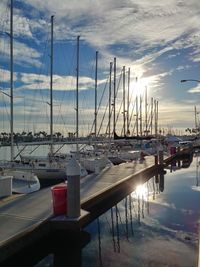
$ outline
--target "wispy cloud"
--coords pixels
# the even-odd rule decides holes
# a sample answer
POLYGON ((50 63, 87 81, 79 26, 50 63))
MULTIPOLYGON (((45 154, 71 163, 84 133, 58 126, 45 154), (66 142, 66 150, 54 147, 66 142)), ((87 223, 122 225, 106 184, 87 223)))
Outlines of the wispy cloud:
POLYGON ((185 1, 178 1, 172 0, 165 4, 161 1, 155 1, 151 4, 148 0, 142 1, 119 1, 113 0, 105 1, 96 1, 94 5, 88 0, 82 2, 78 1, 51 1, 33 1, 27 0, 26 2, 33 6, 38 10, 45 12, 50 15, 55 14, 57 22, 63 28, 63 24, 67 24, 69 29, 73 32, 75 37, 80 32, 84 39, 88 41, 93 46, 98 47, 104 47, 115 44, 127 44, 131 47, 137 48, 134 52, 143 51, 149 48, 165 46, 176 41, 178 37, 187 34, 194 34, 199 29, 198 10, 199 5, 198 1, 192 0, 189 4, 185 1))
MULTIPOLYGON (((50 87, 50 76, 46 75, 40 75, 32 73, 21 73, 20 76, 20 81, 24 84, 21 86, 17 88, 20 89, 38 89, 40 90, 45 89, 49 89, 50 87)), ((76 77, 74 76, 64 76, 54 75, 53 78, 53 90, 75 90, 76 88, 76 77)), ((94 88, 94 79, 93 79, 89 77, 80 77, 79 82, 79 88, 80 90, 84 90, 94 88)), ((104 82, 104 80, 100 81, 99 82, 99 83, 104 82)))
MULTIPOLYGON (((26 44, 18 41, 15 41, 14 44, 14 52, 13 50, 14 58, 14 64, 27 64, 27 66, 35 66, 39 67, 41 66, 41 62, 40 59, 41 55, 39 51, 33 48, 32 48, 26 44)), ((3 43, 2 41, 0 44, 0 55, 5 58, 4 61, 6 60, 9 61, 10 56, 10 52, 9 48, 10 46, 8 38, 6 38, 3 43)))
POLYGON ((195 93, 199 93, 200 91, 200 85, 198 85, 193 88, 188 90, 188 92, 192 94, 195 93))
POLYGON ((163 127, 169 126, 174 127, 185 129, 188 127, 194 128, 194 104, 192 101, 191 103, 187 101, 182 102, 178 102, 171 98, 166 100, 162 99, 159 106, 159 113, 162 114, 162 122, 160 122, 160 126, 163 127), (176 116, 173 115, 176 114, 176 116))

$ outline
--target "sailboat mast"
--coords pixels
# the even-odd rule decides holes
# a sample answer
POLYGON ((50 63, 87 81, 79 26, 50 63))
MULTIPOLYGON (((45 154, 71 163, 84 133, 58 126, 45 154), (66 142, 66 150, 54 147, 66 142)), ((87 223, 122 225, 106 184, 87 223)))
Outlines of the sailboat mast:
POLYGON ((148 130, 147 132, 148 127, 147 116, 147 105, 148 107, 147 98, 147 86, 145 89, 145 135, 148 135, 148 130))
POLYGON ((154 103, 153 105, 154 101, 152 97, 151 100, 151 113, 150 126, 150 133, 152 136, 153 132, 153 107, 154 103))
MULTIPOLYGON (((79 97, 78 93, 79 87, 79 44, 80 36, 78 36, 77 39, 77 59, 76 76, 76 137, 78 140, 79 134, 79 108, 78 110, 79 106, 79 97)), ((78 152, 78 144, 77 142, 76 149, 78 152)))
POLYGON ((109 107, 109 111, 108 126, 108 135, 110 140, 111 136, 111 93, 112 77, 112 62, 110 62, 110 66, 109 81, 109 105, 108 103, 109 107))
POLYGON ((195 118, 195 129, 197 129, 197 113, 196 106, 194 106, 195 118))
POLYGON ((144 135, 143 134, 143 129, 142 125, 143 121, 142 120, 142 95, 140 95, 140 136, 144 135))
POLYGON ((155 137, 157 137, 157 102, 158 101, 154 100, 154 123, 155 133, 155 137))
POLYGON ((156 135, 158 135, 158 125, 159 127, 158 120, 158 100, 156 103, 156 135))
POLYGON ((98 77, 97 79, 98 71, 97 73, 98 65, 98 51, 96 51, 96 60, 95 75, 95 125, 94 123, 95 129, 95 140, 97 137, 97 81, 98 77))
POLYGON ((14 159, 14 150, 13 129, 13 0, 11 0, 10 5, 11 5, 10 8, 10 125, 11 143, 11 161, 15 160, 14 159))
POLYGON ((126 116, 125 111, 126 113, 125 106, 125 66, 123 66, 123 123, 124 137, 126 134, 126 116))
POLYGON ((129 97, 130 91, 130 66, 128 69, 128 86, 127 101, 127 133, 129 136, 129 131, 130 133, 129 128, 129 122, 130 124, 129 119, 129 113, 130 99, 130 95, 129 97))
POLYGON ((50 134, 51 142, 51 146, 50 151, 52 155, 53 153, 53 51, 54 53, 53 48, 53 27, 54 17, 52 14, 51 19, 51 53, 50 57, 51 61, 50 66, 50 134))
POLYGON ((116 58, 114 58, 114 75, 113 79, 114 77, 113 86, 113 92, 114 96, 113 101, 113 133, 115 133, 115 128, 116 114, 115 110, 116 100, 116 58))
POLYGON ((139 114, 138 107, 138 96, 136 96, 136 135, 138 136, 139 135, 139 131, 138 118, 138 112, 139 114))

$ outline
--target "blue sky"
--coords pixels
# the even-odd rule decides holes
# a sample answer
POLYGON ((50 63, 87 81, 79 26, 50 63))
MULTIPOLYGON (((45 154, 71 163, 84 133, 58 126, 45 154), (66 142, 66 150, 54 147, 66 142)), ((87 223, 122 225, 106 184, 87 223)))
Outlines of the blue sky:
MULTIPOLYGON (((54 113, 54 131, 61 131, 65 136, 69 132, 75 132, 75 117, 76 59, 76 39, 80 34, 80 74, 79 81, 80 135, 89 133, 94 117, 94 89, 95 67, 95 52, 99 50, 98 73, 98 102, 99 104, 104 87, 106 91, 99 110, 98 123, 100 125, 108 98, 108 88, 109 66, 115 56, 117 60, 117 82, 119 86, 119 92, 117 98, 117 107, 119 108, 122 98, 122 84, 119 80, 122 67, 126 65, 126 71, 130 66, 131 74, 131 94, 141 94, 147 87, 149 107, 151 96, 159 102, 159 128, 182 129, 194 127, 194 105, 199 109, 200 91, 200 84, 194 82, 180 83, 180 79, 200 79, 199 71, 200 65, 200 0, 181 1, 169 0, 157 0, 153 1, 145 0, 102 0, 98 1, 86 0, 79 1, 57 0, 32 0, 14 1, 14 131, 37 131, 44 130, 49 131, 49 103, 50 45, 50 17, 54 14, 54 72, 53 83, 54 113)), ((1 0, 0 5, 1 18, 0 23, 0 89, 9 94, 9 37, 9 0, 1 0)), ((9 131, 9 98, 0 93, 0 101, 1 131, 9 131)), ((134 113, 134 99, 133 95, 131 101, 131 107, 134 113)), ((117 126, 119 134, 121 130, 120 119, 117 126)), ((103 126, 105 130, 106 120, 103 126)))

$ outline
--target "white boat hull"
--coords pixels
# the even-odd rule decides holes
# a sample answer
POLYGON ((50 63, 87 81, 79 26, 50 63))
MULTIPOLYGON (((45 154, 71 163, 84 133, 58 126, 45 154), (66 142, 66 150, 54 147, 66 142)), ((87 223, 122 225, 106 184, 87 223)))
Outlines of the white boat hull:
POLYGON ((12 185, 11 187, 12 193, 18 193, 25 194, 34 192, 39 190, 40 188, 40 183, 38 178, 32 171, 9 169, 4 169, 1 171, 3 176, 5 177, 9 176, 12 177, 12 185))
POLYGON ((10 196, 12 195, 12 181, 13 177, 12 176, 2 175, 0 177, 0 198, 10 196))

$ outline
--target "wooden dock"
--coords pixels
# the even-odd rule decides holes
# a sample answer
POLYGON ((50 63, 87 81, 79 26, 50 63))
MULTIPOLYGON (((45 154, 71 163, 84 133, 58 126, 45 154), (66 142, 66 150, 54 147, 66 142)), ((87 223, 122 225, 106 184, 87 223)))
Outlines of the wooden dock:
MULTIPOLYGON (((43 236, 51 234, 51 231, 54 231, 58 229, 81 229, 132 192, 137 184, 144 182, 154 175, 159 168, 159 165, 155 165, 155 158, 152 156, 146 158, 143 162, 135 162, 125 163, 106 169, 99 175, 91 175, 81 179, 81 218, 71 219, 64 215, 54 217, 53 213, 51 188, 46 188, 34 193, 25 195, 21 195, 0 200, 0 262, 2 262, 6 259, 22 249, 26 246, 30 245, 43 236)), ((170 162, 174 156, 164 160, 170 162)))

